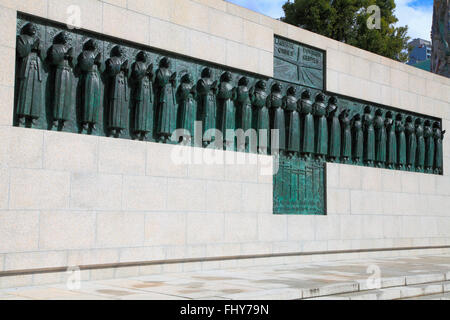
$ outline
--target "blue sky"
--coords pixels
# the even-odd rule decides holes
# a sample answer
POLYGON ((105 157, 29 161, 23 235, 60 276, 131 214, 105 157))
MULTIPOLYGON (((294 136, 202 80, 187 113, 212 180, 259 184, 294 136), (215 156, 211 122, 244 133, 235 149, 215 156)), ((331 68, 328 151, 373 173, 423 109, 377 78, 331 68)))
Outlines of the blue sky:
MULTIPOLYGON (((433 0, 395 0, 396 6, 395 14, 399 20, 398 24, 399 26, 408 25, 409 29, 408 35, 412 38, 421 38, 430 40, 430 36, 432 20, 432 14, 433 0)), ((283 14, 282 6, 287 0, 225 0, 228 1, 275 18, 280 18, 283 14)))

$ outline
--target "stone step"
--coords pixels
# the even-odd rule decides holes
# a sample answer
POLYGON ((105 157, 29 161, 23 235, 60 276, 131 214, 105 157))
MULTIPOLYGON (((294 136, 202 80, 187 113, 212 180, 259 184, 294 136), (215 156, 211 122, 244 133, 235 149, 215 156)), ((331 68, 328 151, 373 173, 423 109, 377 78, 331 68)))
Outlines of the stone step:
POLYGON ((339 294, 313 298, 310 300, 391 300, 426 297, 430 296, 450 294, 450 281, 442 281, 438 282, 433 282, 400 286, 381 289, 367 290, 349 293, 339 294))
POLYGON ((446 292, 444 285, 449 291, 450 272, 446 273, 422 274, 385 278, 382 278, 374 289, 373 284, 366 279, 353 282, 332 284, 313 288, 306 288, 302 289, 302 299, 308 299, 321 298, 326 299, 330 298, 337 299, 337 298, 350 299, 353 293, 355 300, 358 296, 365 297, 360 299, 378 299, 387 300, 398 299, 406 297, 412 297, 418 295, 440 293, 432 291, 437 289, 433 289, 432 285, 441 286, 441 293, 446 292), (427 289, 421 288, 422 284, 427 289), (429 283, 431 288, 427 288, 429 283))

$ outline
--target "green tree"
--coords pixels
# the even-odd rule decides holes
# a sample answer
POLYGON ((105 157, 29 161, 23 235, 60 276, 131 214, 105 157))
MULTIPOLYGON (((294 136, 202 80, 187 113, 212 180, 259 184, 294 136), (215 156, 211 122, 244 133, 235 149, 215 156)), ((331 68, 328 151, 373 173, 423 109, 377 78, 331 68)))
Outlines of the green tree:
POLYGON ((281 18, 282 21, 360 48, 393 59, 403 62, 408 61, 408 44, 409 38, 407 35, 408 26, 396 27, 394 26, 398 19, 394 16, 395 5, 394 0, 294 0, 294 2, 287 1, 283 6, 285 16, 281 18), (373 15, 373 11, 367 11, 370 5, 377 5, 380 9, 380 29, 374 28, 369 28, 367 24, 368 19, 373 15))

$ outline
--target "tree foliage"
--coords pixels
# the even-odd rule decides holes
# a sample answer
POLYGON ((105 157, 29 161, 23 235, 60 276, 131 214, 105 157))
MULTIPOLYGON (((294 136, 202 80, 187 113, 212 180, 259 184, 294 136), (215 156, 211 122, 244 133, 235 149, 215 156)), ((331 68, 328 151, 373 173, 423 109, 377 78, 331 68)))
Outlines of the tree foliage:
POLYGON ((394 16, 395 6, 394 0, 295 0, 292 2, 288 1, 282 6, 286 16, 281 18, 282 21, 360 48, 399 61, 406 62, 408 58, 408 45, 407 26, 399 27, 394 26, 398 19, 394 16), (367 21, 374 13, 366 9, 372 5, 377 5, 380 9, 380 29, 372 28, 368 28, 367 21))

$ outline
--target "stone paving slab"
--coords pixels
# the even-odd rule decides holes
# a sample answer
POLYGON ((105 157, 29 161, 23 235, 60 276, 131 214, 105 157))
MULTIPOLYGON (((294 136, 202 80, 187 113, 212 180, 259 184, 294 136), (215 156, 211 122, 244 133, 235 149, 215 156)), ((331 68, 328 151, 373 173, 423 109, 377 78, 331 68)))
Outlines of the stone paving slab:
POLYGON ((52 300, 56 299, 73 300, 176 300, 180 299, 247 300, 332 299, 352 300, 357 299, 401 299, 423 294, 444 294, 441 298, 445 298, 445 292, 450 290, 450 255, 434 255, 402 258, 371 259, 333 262, 263 266, 195 272, 171 273, 130 278, 81 282, 80 288, 71 290, 64 284, 7 289, 0 290, 0 300, 25 299, 33 299, 52 300), (374 273, 379 275, 377 287, 373 287, 374 273))

